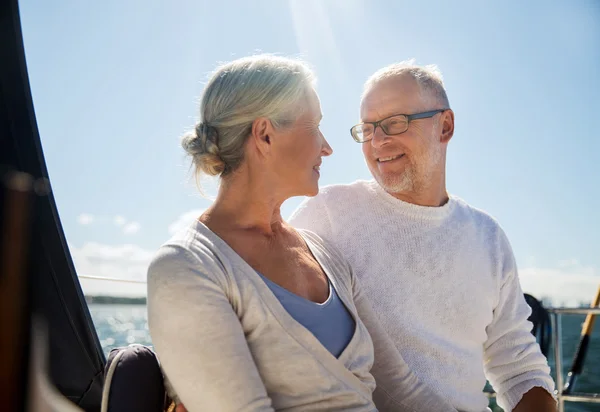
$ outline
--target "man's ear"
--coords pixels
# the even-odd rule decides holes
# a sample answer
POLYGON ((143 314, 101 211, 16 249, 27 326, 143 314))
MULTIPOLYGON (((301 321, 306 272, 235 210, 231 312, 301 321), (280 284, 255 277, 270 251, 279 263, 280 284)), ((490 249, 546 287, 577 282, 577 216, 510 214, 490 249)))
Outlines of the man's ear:
POLYGON ((260 153, 267 154, 271 149, 271 141, 270 134, 273 129, 270 120, 266 118, 262 117, 255 120, 252 125, 251 134, 250 138, 253 139, 255 145, 260 153))
POLYGON ((442 129, 440 139, 440 143, 448 143, 453 136, 454 132, 454 114, 452 110, 448 109, 442 113, 442 120, 441 118, 442 125, 442 129))

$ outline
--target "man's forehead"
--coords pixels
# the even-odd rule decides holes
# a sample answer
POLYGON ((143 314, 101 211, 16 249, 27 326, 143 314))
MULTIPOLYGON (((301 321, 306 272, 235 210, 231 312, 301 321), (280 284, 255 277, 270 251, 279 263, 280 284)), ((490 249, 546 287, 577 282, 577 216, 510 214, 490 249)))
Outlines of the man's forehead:
POLYGON ((411 76, 396 76, 396 77, 385 79, 378 82, 368 90, 361 103, 360 114, 362 121, 375 121, 396 114, 409 114, 422 105, 422 96, 417 82, 411 76))

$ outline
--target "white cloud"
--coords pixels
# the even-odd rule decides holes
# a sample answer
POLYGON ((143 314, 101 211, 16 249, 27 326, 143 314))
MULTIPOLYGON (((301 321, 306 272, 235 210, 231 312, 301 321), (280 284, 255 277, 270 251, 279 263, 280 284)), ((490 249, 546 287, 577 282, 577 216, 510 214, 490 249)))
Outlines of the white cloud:
POLYGON ((85 213, 81 213, 77 218, 78 223, 82 225, 87 225, 91 224, 94 220, 94 216, 90 214, 85 213))
POLYGON ((585 267, 579 264, 577 260, 572 259, 560 262, 557 268, 549 268, 527 267, 519 271, 520 281, 524 292, 529 293, 538 299, 549 298, 554 306, 578 306, 581 302, 589 303, 593 298, 600 284, 600 275, 594 267, 585 267))
POLYGON ((140 230, 141 226, 138 222, 127 222, 123 227, 123 233, 127 235, 135 234, 136 233, 140 230))
POLYGON ((117 226, 121 228, 124 234, 134 234, 138 232, 141 228, 141 226, 138 222, 128 221, 124 216, 120 215, 114 216, 112 219, 108 217, 99 216, 95 216, 87 213, 81 213, 77 218, 78 223, 82 225, 88 225, 94 222, 105 222, 112 221, 117 226))
POLYGON ((176 221, 171 224, 168 228, 169 234, 173 235, 184 228, 189 225, 203 213, 207 209, 195 209, 187 212, 179 216, 176 221))
POLYGON ((149 261, 153 253, 138 246, 133 244, 116 245, 109 245, 92 242, 86 242, 78 251, 82 252, 86 257, 95 261, 95 262, 116 261, 125 261, 138 263, 140 262, 144 263, 149 261))
MULTIPOLYGON (((155 252, 151 250, 147 250, 133 244, 109 245, 92 242, 86 242, 79 248, 69 245, 70 252, 78 275, 112 278, 139 281, 145 281, 148 266, 155 252)), ((146 285, 140 284, 80 279, 85 294, 92 295, 104 294, 109 295, 122 295, 145 296, 146 292, 146 285)))

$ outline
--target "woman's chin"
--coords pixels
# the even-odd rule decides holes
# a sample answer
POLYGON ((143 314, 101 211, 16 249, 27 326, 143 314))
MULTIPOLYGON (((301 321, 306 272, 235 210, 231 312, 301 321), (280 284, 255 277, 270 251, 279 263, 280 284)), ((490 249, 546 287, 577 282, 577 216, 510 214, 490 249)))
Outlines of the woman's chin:
POLYGON ((312 197, 316 196, 319 192, 318 186, 317 188, 309 193, 308 193, 304 196, 312 197))
POLYGON ((297 196, 303 196, 312 197, 316 196, 319 192, 319 189, 318 182, 315 182, 305 186, 300 190, 298 192, 297 196))
POLYGON ((313 185, 307 192, 309 192, 304 196, 308 196, 311 197, 316 196, 319 192, 319 190, 318 181, 317 184, 313 185))
POLYGON ((316 196, 319 192, 319 181, 318 176, 312 176, 311 180, 297 181, 292 185, 289 185, 287 188, 291 190, 288 193, 289 198, 302 196, 311 197, 316 196))

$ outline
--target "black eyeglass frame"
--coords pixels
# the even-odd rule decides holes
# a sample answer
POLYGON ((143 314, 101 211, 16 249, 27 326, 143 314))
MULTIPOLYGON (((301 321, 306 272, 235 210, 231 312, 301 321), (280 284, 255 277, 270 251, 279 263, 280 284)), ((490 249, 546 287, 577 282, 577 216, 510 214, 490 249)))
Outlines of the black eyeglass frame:
POLYGON ((381 127, 384 132, 388 135, 398 135, 406 132, 408 129, 412 120, 424 119, 425 118, 430 118, 449 109, 440 109, 424 112, 409 115, 403 114, 397 114, 389 116, 376 122, 363 122, 359 124, 353 126, 350 130, 351 135, 357 143, 365 143, 373 139, 372 138, 365 140, 359 140, 355 135, 354 131, 356 127, 361 126, 366 124, 370 124, 374 126, 373 132, 371 136, 374 136, 377 126, 381 127), (404 116, 407 120, 407 125, 405 130, 399 133, 390 134, 381 124, 383 122, 393 117, 397 117, 400 116, 404 116))

